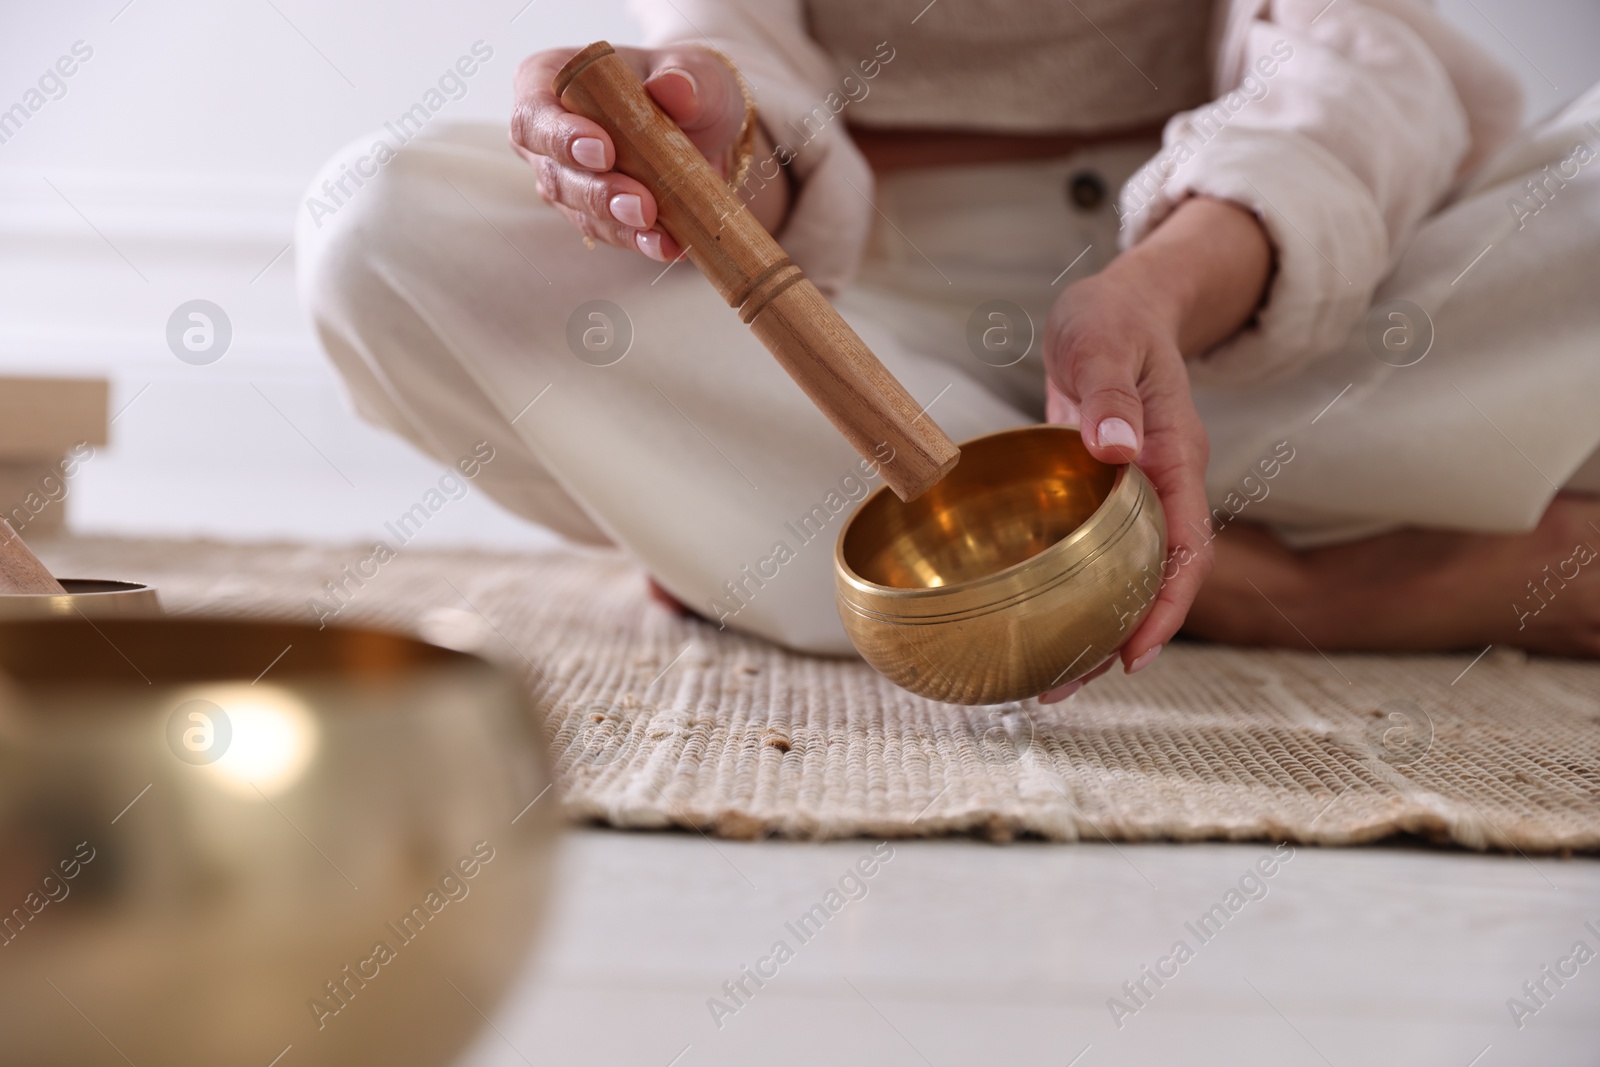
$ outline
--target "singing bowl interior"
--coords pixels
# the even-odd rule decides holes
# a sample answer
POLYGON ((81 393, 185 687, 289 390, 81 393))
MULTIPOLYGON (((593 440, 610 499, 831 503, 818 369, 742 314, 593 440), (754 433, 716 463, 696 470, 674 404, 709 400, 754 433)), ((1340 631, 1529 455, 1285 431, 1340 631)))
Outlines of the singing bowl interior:
POLYGON ((964 445, 957 468, 928 491, 908 504, 887 491, 875 494, 856 512, 842 538, 842 557, 851 570, 867 582, 900 590, 949 587, 987 578, 1034 557, 1079 529, 1104 502, 1116 479, 1117 468, 1093 459, 1077 433, 1060 427, 1031 427, 976 439, 964 445))
POLYGON ((530 805, 551 782, 542 741, 519 680, 483 659, 381 631, 231 620, 154 618, 0 621, 0 909, 0 947, 0 1002, 5 1003, 7 1064, 266 1063, 285 1050, 298 1064, 378 1063, 441 1067, 459 1055, 523 967, 547 887, 559 813, 552 794, 530 805))

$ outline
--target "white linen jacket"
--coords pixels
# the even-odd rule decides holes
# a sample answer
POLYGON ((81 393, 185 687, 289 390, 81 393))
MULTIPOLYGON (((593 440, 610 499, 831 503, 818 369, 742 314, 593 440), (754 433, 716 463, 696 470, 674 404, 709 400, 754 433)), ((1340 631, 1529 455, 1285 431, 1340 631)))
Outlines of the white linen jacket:
MULTIPOLYGON (((1521 119, 1521 93, 1512 75, 1420 0, 1215 0, 1208 51, 1214 102, 1169 118, 1158 154, 1124 186, 1120 199, 1123 248, 1137 243, 1185 197, 1201 193, 1245 205, 1261 220, 1276 250, 1275 272, 1266 299, 1252 323, 1190 365, 1196 383, 1214 385, 1258 383, 1287 376, 1340 346, 1367 310, 1372 292, 1394 263, 1421 221, 1447 201, 1456 182, 1515 134, 1521 119)), ((644 23, 647 45, 709 42, 735 62, 749 83, 769 131, 800 123, 838 86, 840 70, 807 34, 803 0, 632 0, 633 12, 644 23)), ((790 167, 800 189, 779 241, 826 293, 848 285, 860 261, 871 224, 872 207, 857 190, 871 190, 872 174, 841 123, 832 123, 799 151, 790 167)))

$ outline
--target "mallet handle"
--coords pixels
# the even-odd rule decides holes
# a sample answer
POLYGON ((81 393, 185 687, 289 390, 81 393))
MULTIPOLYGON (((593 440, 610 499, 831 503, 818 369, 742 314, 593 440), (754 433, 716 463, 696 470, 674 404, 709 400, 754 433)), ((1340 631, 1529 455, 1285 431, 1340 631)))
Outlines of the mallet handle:
POLYGON ((893 459, 881 465, 881 476, 901 499, 911 500, 942 478, 959 461, 958 449, 789 258, 682 131, 651 98, 634 69, 603 40, 578 52, 558 74, 552 87, 567 109, 596 121, 610 135, 617 153, 616 170, 645 184, 657 200, 658 226, 687 250, 687 255, 814 403, 862 456, 879 461, 884 443, 893 449, 893 459))

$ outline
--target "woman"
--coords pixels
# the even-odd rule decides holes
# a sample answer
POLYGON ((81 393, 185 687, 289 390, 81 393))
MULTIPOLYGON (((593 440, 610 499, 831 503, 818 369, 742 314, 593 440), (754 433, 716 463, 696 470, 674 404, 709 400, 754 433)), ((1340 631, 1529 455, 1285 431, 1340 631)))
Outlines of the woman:
MULTIPOLYGON (((1447 650, 1503 643, 1557 654, 1600 654, 1600 504, 1584 493, 1600 490, 1600 303, 1584 295, 1600 214, 1593 158, 1600 96, 1592 92, 1548 124, 1517 138, 1520 99, 1512 77, 1421 4, 1407 0, 1235 0, 1208 7, 1183 0, 944 0, 900 6, 829 0, 638 0, 649 48, 621 48, 648 88, 903 383, 954 440, 1042 419, 1077 424, 1097 458, 1138 463, 1157 486, 1169 518, 1169 562, 1153 609, 1120 654, 1128 671, 1144 668, 1179 630, 1223 641, 1337 649, 1447 650)), ((360 412, 449 463, 487 436, 498 451, 479 479, 502 504, 579 542, 620 544, 641 560, 663 593, 715 621, 809 652, 848 652, 832 603, 831 548, 844 501, 861 498, 875 471, 861 463, 659 230, 649 189, 611 169, 616 149, 597 124, 565 111, 549 87, 572 47, 522 62, 510 132, 470 123, 425 128, 333 217, 301 220, 302 294, 360 412)))

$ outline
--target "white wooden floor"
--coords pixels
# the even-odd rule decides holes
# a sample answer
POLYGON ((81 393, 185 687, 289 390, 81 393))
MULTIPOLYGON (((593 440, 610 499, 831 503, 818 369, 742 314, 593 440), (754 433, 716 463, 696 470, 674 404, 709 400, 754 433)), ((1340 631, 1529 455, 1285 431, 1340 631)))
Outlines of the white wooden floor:
POLYGON ((1600 1064, 1600 958, 1581 967, 1538 1006, 1521 988, 1584 943, 1599 952, 1600 874, 1596 862, 1394 848, 1339 850, 1300 848, 1268 878, 1247 882, 1230 918, 1204 942, 1189 927, 1274 848, 1270 845, 990 845, 963 841, 898 843, 853 900, 824 896, 877 842, 731 844, 690 833, 636 834, 584 829, 570 834, 563 848, 558 899, 527 972, 461 1066, 789 1064, 957 1065, 988 1064, 1093 1067, 1114 1064, 1503 1067, 1600 1064), (780 939, 795 951, 792 960, 759 964, 769 977, 738 1005, 722 988, 768 956, 780 939), (841 905, 804 943, 787 927, 817 903, 841 905), (1122 989, 1148 966, 1176 975, 1132 999, 1122 989), (1518 1027, 1506 1002, 1514 996, 1539 1009, 1518 1027), (1194 950, 1187 962, 1159 963, 1181 938, 1194 950), (715 996, 733 1011, 715 1020, 707 1002, 715 996), (1132 1012, 1113 1018, 1113 996, 1132 1012))

